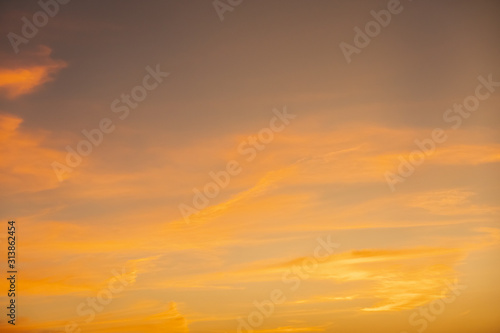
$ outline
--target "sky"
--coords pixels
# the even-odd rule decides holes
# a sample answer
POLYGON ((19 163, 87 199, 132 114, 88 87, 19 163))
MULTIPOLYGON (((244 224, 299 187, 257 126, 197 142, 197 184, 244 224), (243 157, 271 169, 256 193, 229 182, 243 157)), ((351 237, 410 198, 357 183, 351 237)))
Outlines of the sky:
POLYGON ((498 109, 500 105, 500 4, 494 0, 464 1, 398 0, 382 1, 313 0, 119 1, 1 1, 0 5, 0 162, 1 278, 2 332, 165 332, 184 333, 385 332, 404 333, 416 332, 499 333, 500 256, 500 142, 498 109), (16 325, 8 323, 9 285, 7 278, 8 221, 16 221, 16 325))

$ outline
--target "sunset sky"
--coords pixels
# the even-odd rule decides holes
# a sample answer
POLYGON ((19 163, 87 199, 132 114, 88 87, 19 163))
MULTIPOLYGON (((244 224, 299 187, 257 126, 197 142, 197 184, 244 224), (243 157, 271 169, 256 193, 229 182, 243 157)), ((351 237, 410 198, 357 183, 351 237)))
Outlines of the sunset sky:
POLYGON ((291 332, 500 333, 500 264, 500 115, 500 2, 491 0, 467 1, 396 0, 384 1, 283 0, 149 1, 41 0, 46 9, 36 1, 1 1, 0 8, 0 179, 1 332, 60 332, 287 333, 291 332), (7 324, 7 221, 17 221, 17 325, 7 324), (48 21, 33 30, 24 26, 46 17, 48 21))

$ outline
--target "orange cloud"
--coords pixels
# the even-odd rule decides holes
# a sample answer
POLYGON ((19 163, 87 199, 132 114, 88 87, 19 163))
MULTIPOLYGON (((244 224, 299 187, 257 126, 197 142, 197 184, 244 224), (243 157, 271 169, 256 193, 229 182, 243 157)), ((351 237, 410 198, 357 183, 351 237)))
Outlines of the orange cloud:
POLYGON ((134 303, 129 309, 120 311, 111 312, 99 315, 94 322, 88 323, 82 323, 82 331, 100 332, 104 333, 143 332, 161 333, 165 332, 180 333, 189 333, 188 320, 182 315, 178 309, 178 305, 174 302, 170 302, 167 309, 161 312, 153 313, 151 312, 158 311, 157 308, 166 306, 162 304, 155 304, 154 307, 149 306, 145 307, 141 304, 134 303))
POLYGON ((53 80, 53 75, 63 68, 67 66, 66 62, 59 60, 55 60, 50 57, 52 50, 42 45, 36 52, 29 54, 21 60, 2 65, 0 68, 0 91, 3 91, 7 98, 13 99, 32 92, 38 87, 45 83, 53 80), (10 67, 2 67, 8 65, 10 67))
POLYGON ((43 144, 46 139, 46 133, 23 130, 20 127, 23 120, 15 116, 6 114, 0 114, 0 154, 2 157, 0 160, 0 182, 4 188, 12 192, 18 192, 33 191, 55 187, 58 183, 50 166, 51 161, 64 158, 60 152, 43 147, 43 144))
POLYGON ((460 189, 448 189, 450 190, 434 191, 417 194, 412 198, 410 199, 409 206, 418 207, 426 210, 433 214, 442 215, 458 215, 475 214, 479 215, 484 214, 492 214, 499 211, 498 207, 486 205, 476 205, 471 203, 471 199, 476 193, 460 189))
POLYGON ((274 333, 274 332, 278 333, 283 332, 283 333, 288 332, 292 333, 307 332, 324 332, 326 329, 323 327, 318 326, 316 327, 298 327, 286 326, 284 327, 280 327, 272 329, 253 330, 255 331, 253 332, 260 333, 274 333))
POLYGON ((162 333, 166 332, 179 333, 189 333, 188 320, 179 312, 177 303, 171 301, 165 311, 157 312, 158 307, 165 307, 165 304, 148 304, 144 307, 144 302, 136 302, 128 309, 117 310, 104 313, 98 313, 93 321, 87 323, 79 318, 72 318, 49 321, 30 320, 26 317, 19 318, 16 326, 9 325, 4 322, 0 323, 0 330, 3 332, 40 332, 57 331, 64 332, 67 325, 71 323, 79 325, 77 326, 83 331, 106 333, 143 332, 162 333))
MULTIPOLYGON (((463 251, 459 249, 429 248, 412 248, 410 249, 378 250, 356 250, 332 255, 324 261, 319 261, 316 269, 309 270, 310 279, 328 281, 334 283, 357 282, 356 288, 351 290, 345 289, 345 294, 350 292, 352 296, 333 295, 327 299, 314 296, 310 299, 293 303, 308 303, 357 299, 361 298, 380 300, 375 305, 358 309, 365 311, 396 311, 414 308, 438 298, 446 296, 447 282, 457 277, 454 268, 463 258, 463 251)), ((264 262, 253 264, 242 270, 219 273, 206 277, 210 279, 230 279, 240 281, 272 281, 281 278, 284 272, 295 267, 301 267, 304 257, 273 265, 269 265, 264 262)))

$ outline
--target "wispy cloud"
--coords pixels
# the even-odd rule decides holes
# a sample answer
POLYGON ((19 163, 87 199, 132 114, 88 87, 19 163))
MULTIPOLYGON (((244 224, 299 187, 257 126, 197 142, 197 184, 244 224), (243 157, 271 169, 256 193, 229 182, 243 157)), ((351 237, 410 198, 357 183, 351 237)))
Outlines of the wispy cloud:
POLYGON ((4 93, 7 98, 14 99, 23 95, 29 94, 33 92, 42 85, 53 80, 55 75, 62 69, 66 67, 67 63, 61 60, 54 60, 51 56, 52 51, 49 47, 41 46, 37 50, 30 52, 24 52, 22 55, 11 60, 3 60, 0 69, 0 91, 4 93))

